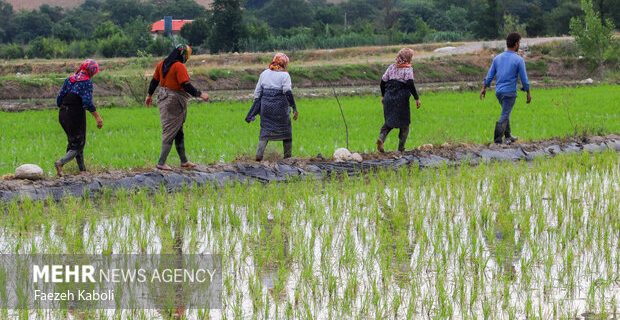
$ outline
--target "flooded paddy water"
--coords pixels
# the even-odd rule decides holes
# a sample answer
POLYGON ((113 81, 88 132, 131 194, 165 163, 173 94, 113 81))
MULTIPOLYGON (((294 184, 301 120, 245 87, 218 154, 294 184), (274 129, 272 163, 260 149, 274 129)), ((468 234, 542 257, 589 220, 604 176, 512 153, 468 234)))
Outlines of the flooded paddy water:
MULTIPOLYGON (((218 187, 206 185, 174 193, 145 191, 104 193, 95 198, 67 198, 55 203, 26 200, 1 204, 0 254, 58 253, 123 254, 188 253, 192 254, 213 253, 222 254, 223 282, 222 309, 182 311, 183 315, 191 319, 286 318, 319 319, 378 318, 384 319, 485 318, 491 319, 530 318, 618 318, 620 297, 620 167, 616 151, 594 154, 582 153, 518 163, 507 162, 450 168, 382 170, 358 177, 336 176, 323 180, 308 180, 264 185, 237 183, 218 187)), ((1 317, 46 318, 174 318, 174 313, 157 310, 123 311, 26 311, 2 310, 1 317)))

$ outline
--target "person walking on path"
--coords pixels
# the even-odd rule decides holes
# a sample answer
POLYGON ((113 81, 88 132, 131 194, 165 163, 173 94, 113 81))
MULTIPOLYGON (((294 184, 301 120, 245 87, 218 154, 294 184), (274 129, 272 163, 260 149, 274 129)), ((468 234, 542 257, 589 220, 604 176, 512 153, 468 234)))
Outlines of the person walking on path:
POLYGON ((80 172, 86 171, 83 152, 86 142, 86 109, 90 112, 97 122, 97 126, 100 130, 103 125, 103 120, 97 111, 93 101, 93 85, 91 78, 99 72, 99 64, 94 60, 88 59, 81 63, 77 72, 65 80, 61 89, 57 96, 56 103, 59 108, 59 121, 67 136, 68 143, 65 156, 55 162, 55 167, 58 176, 63 176, 63 166, 75 158, 80 172))
POLYGON ((520 78, 522 85, 522 91, 527 92, 527 105, 532 100, 528 78, 524 59, 518 53, 521 37, 518 33, 510 33, 506 40, 507 50, 494 58, 483 84, 480 94, 480 99, 484 99, 486 95, 486 89, 490 87, 494 78, 496 78, 496 96, 502 108, 502 111, 499 119, 496 123, 494 133, 494 143, 499 144, 504 143, 504 137, 506 143, 509 144, 516 142, 517 138, 511 135, 510 116, 516 101, 517 95, 517 79, 520 78))
POLYGON ((245 119, 249 123, 255 120, 256 115, 260 115, 260 124, 261 128, 256 155, 256 161, 262 161, 265 149, 267 145, 268 141, 283 141, 284 159, 292 157, 292 126, 290 118, 291 108, 293 113, 293 119, 296 121, 298 117, 297 107, 292 92, 292 81, 287 69, 289 59, 284 53, 277 53, 273 58, 271 63, 267 69, 261 73, 260 77, 256 86, 254 94, 254 102, 245 119))
POLYGON ((414 83, 414 73, 411 63, 414 53, 412 49, 408 48, 403 48, 398 53, 395 63, 389 66, 382 77, 380 85, 384 115, 384 125, 381 127, 379 137, 376 143, 379 152, 384 153, 384 143, 388 134, 395 128, 399 128, 399 143, 398 150, 403 153, 409 132, 410 120, 410 104, 409 97, 413 94, 418 110, 421 106, 421 102, 414 83))
POLYGON ((168 171, 173 169, 165 163, 172 148, 172 144, 174 143, 181 162, 181 167, 185 169, 193 169, 196 165, 188 160, 185 151, 183 126, 185 122, 187 114, 187 106, 188 102, 191 97, 196 97, 206 101, 210 100, 208 94, 197 90, 190 82, 190 78, 185 64, 191 55, 192 51, 191 47, 186 45, 179 45, 172 51, 168 57, 157 65, 148 90, 148 95, 145 100, 145 105, 152 106, 152 96, 159 85, 160 88, 158 93, 157 102, 160 113, 160 119, 162 127, 162 146, 160 156, 156 168, 168 171))

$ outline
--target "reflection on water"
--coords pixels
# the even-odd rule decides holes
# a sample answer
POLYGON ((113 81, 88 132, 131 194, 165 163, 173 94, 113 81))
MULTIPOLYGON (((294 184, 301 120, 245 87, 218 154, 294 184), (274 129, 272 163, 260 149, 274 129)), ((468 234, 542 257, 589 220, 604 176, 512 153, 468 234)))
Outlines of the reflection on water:
MULTIPOLYGON (((566 174, 505 176, 464 181, 444 177, 435 183, 405 179, 358 186, 349 182, 345 188, 323 192, 302 192, 293 198, 264 203, 237 196, 213 203, 197 196, 195 204, 181 204, 163 215, 128 215, 118 218, 95 217, 62 225, 58 223, 32 228, 27 234, 9 227, 0 228, 0 249, 2 253, 57 252, 111 253, 213 253, 222 253, 224 273, 223 310, 186 310, 182 307, 138 311, 147 318, 210 318, 273 317, 332 319, 350 315, 363 318, 466 318, 585 317, 588 313, 615 312, 620 302, 620 225, 618 216, 620 171, 616 166, 611 170, 588 171, 574 170, 566 174)), ((175 294, 179 306, 183 306, 183 290, 180 286, 175 292, 159 292, 153 296, 175 294)), ((124 311, 124 315, 135 317, 135 311, 124 311)), ((34 314, 54 314, 47 311, 34 314)))

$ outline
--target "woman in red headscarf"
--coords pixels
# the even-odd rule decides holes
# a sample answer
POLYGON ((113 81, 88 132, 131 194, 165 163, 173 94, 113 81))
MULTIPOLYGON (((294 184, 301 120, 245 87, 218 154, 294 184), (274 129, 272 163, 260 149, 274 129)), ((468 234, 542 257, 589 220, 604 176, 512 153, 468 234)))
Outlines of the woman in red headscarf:
POLYGON ((96 110, 93 101, 93 86, 91 78, 99 72, 99 66, 96 61, 87 58, 80 66, 76 73, 66 79, 57 97, 57 105, 60 109, 59 114, 59 121, 67 136, 68 140, 67 151, 64 157, 54 163, 58 176, 62 176, 62 169, 65 164, 75 158, 79 169, 82 173, 85 169, 83 151, 86 141, 86 109, 90 112, 96 120, 98 129, 101 129, 103 125, 103 120, 96 110))

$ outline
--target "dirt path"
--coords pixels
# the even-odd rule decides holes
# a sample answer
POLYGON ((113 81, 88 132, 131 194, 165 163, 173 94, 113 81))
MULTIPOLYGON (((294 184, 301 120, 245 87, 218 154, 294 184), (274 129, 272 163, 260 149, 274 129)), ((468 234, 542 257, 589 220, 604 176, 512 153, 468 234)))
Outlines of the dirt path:
POLYGON ((443 145, 439 147, 423 146, 422 149, 410 151, 403 154, 396 153, 380 154, 363 154, 363 162, 335 162, 331 160, 314 158, 308 159, 291 159, 275 162, 265 162, 239 161, 231 164, 201 165, 195 170, 190 171, 180 170, 170 172, 148 169, 132 171, 114 171, 98 174, 88 174, 36 181, 16 180, 9 177, 0 181, 0 201, 28 198, 35 200, 51 199, 56 200, 69 196, 97 195, 105 190, 127 189, 131 190, 140 189, 157 190, 163 186, 170 191, 179 190, 188 185, 204 185, 210 183, 221 185, 232 181, 243 182, 278 182, 301 178, 321 178, 334 174, 356 175, 370 170, 406 167, 426 168, 447 165, 474 165, 482 162, 499 161, 530 161, 536 157, 551 156, 564 153, 587 152, 600 152, 611 149, 620 152, 620 135, 615 135, 565 139, 556 139, 534 142, 521 143, 509 146, 459 144, 455 145, 443 145))
MULTIPOLYGON (((485 49, 496 49, 503 50, 506 46, 506 42, 503 40, 496 40, 492 41, 482 41, 468 42, 458 46, 454 47, 454 49, 445 51, 426 53, 418 57, 420 58, 436 57, 450 55, 456 55, 476 53, 485 49)), ((536 46, 557 41, 568 41, 574 39, 571 37, 542 37, 540 38, 523 38, 521 41, 521 48, 536 46)))

